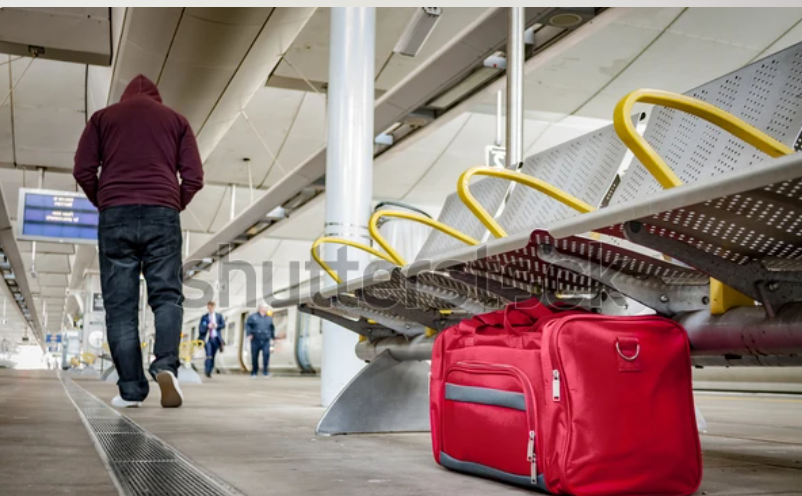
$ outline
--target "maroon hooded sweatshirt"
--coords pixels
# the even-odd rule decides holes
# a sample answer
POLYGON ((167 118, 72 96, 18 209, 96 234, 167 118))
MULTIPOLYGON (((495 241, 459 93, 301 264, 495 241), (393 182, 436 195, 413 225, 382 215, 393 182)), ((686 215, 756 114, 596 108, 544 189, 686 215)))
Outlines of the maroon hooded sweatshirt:
POLYGON ((75 157, 73 176, 92 203, 102 211, 109 207, 123 205, 153 205, 169 207, 181 211, 187 206, 193 197, 203 186, 202 164, 193 132, 187 120, 181 115, 163 104, 157 86, 143 75, 139 75, 130 82, 118 103, 95 112, 87 124, 81 137, 75 157), (176 173, 181 175, 180 184, 176 173))

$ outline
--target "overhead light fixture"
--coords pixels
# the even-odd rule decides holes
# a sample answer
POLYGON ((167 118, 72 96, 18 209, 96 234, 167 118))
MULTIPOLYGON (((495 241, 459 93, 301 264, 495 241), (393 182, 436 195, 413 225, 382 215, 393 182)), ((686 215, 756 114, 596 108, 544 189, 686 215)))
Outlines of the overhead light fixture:
POLYGON ((415 8, 415 12, 405 28, 393 51, 402 55, 412 57, 417 55, 439 21, 442 14, 442 9, 434 7, 415 8))
POLYGON ((577 26, 585 20, 582 16, 575 13, 559 13, 549 19, 549 23, 553 26, 563 28, 571 28, 577 26))

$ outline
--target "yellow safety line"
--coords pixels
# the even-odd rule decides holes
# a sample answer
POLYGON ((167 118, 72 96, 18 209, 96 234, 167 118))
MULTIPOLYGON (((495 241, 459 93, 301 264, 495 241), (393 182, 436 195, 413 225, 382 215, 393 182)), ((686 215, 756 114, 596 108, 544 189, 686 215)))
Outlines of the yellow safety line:
POLYGON ((771 156, 776 157, 794 153, 792 149, 763 132, 729 113, 710 104, 694 98, 666 91, 647 89, 640 89, 632 92, 619 101, 614 111, 614 127, 619 137, 664 188, 669 188, 681 185, 681 181, 665 162, 637 131, 631 120, 633 106, 637 102, 659 105, 688 113, 705 120, 721 128, 771 156))
MULTIPOLYGON (((725 130, 772 157, 778 157, 794 153, 794 150, 763 132, 731 114, 710 104, 694 98, 666 91, 647 89, 641 89, 632 92, 619 101, 614 111, 614 127, 618 136, 665 189, 672 188, 682 184, 680 179, 659 155, 637 131, 631 120, 633 105, 637 102, 664 106, 685 112, 705 120, 725 130)), ((754 305, 753 299, 714 279, 710 280, 710 310, 712 315, 721 315, 732 307, 754 305)))
POLYGON ((493 218, 471 193, 469 187, 471 178, 475 175, 491 176, 516 182, 535 189, 560 202, 582 213, 587 213, 595 210, 594 207, 554 186, 537 178, 516 171, 480 166, 475 166, 463 172, 458 181, 457 187, 459 196, 463 202, 496 238, 506 237, 507 233, 493 218))
POLYGON ((405 260, 398 253, 386 240, 380 233, 378 225, 379 220, 384 217, 390 217, 404 219, 419 222, 470 245, 478 245, 479 241, 470 236, 447 225, 424 215, 410 212, 385 210, 376 212, 372 215, 369 224, 369 231, 372 238, 394 259, 394 263, 402 266, 406 264, 405 260))
POLYGON ((371 247, 352 240, 334 237, 320 237, 313 244, 310 251, 313 258, 338 284, 342 282, 338 276, 320 256, 318 252, 318 246, 322 244, 341 244, 362 250, 391 263, 396 264, 397 262, 389 256, 371 247))

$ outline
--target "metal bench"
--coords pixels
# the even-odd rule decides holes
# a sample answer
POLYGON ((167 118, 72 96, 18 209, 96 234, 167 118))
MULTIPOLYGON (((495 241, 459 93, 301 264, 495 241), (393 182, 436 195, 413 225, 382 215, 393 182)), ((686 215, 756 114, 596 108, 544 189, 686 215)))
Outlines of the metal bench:
MULTIPOLYGON (((683 323, 690 335, 696 365, 799 365, 802 352, 802 237, 802 156, 795 154, 771 160, 753 146, 758 143, 774 157, 796 150, 802 125, 799 94, 802 84, 802 45, 797 45, 693 90, 688 95, 726 110, 777 140, 753 139, 756 134, 719 115, 705 115, 712 123, 667 108, 655 110, 643 138, 654 147, 653 152, 632 134, 620 133, 638 157, 626 172, 606 208, 541 224, 521 222, 521 230, 483 244, 449 251, 424 262, 420 260, 383 276, 385 280, 369 278, 326 290, 315 296, 318 304, 349 294, 359 299, 372 287, 385 282, 416 284, 421 275, 435 271, 448 280, 455 280, 503 298, 536 294, 542 298, 626 294, 683 323), (727 135, 732 132, 752 140, 750 145, 727 135), (664 157, 668 167, 660 167, 656 157, 664 157)), ((362 342, 357 348, 358 355, 373 362, 354 382, 392 390, 397 377, 384 373, 396 363, 426 358, 432 337, 388 338, 362 342), (379 369, 390 381, 375 381, 379 369)), ((478 209, 463 190, 462 196, 494 235, 504 234, 504 213, 495 219, 478 209)), ((424 391, 405 394, 410 407, 403 409, 407 417, 420 419, 425 412, 424 391)), ((631 103, 641 95, 635 93, 616 109, 617 126, 622 130, 631 103)), ((407 430, 416 422, 399 422, 396 416, 393 430, 407 430)), ((328 426, 348 432, 354 427, 335 423, 328 426)), ((333 406, 333 420, 344 404, 333 406)), ((518 220, 523 215, 507 214, 518 220)))
MULTIPOLYGON (((451 274, 429 266, 429 270, 419 270, 412 281, 406 280, 399 270, 351 281, 335 290, 324 290, 313 299, 300 300, 302 310, 326 318, 328 314, 339 311, 340 315, 331 315, 339 324, 369 337, 386 337, 390 331, 408 336, 441 330, 470 315, 502 307, 515 298, 529 293, 497 287, 489 288, 493 283, 476 284, 475 277, 462 280, 458 274, 451 274), (384 331, 370 321, 385 326, 384 331), (359 297, 350 297, 355 291, 359 297)), ((618 173, 627 151, 611 125, 528 158, 519 172, 480 167, 471 169, 471 174, 492 176, 470 184, 471 196, 488 212, 500 212, 497 219, 513 232, 527 229, 526 225, 540 225, 577 214, 576 210, 526 185, 536 175, 552 180, 547 186, 568 203, 583 204, 589 209, 604 205, 614 184, 619 180, 618 173), (579 171, 579 176, 559 174, 567 167, 579 171)), ((418 266, 426 265, 436 254, 458 249, 468 244, 478 244, 487 231, 455 193, 448 197, 437 223, 429 224, 439 229, 433 230, 414 262, 418 266), (468 237, 470 241, 447 234, 441 226, 450 226, 468 237)), ((388 256, 402 266, 405 262, 378 232, 378 221, 384 217, 397 215, 407 219, 428 223, 427 219, 413 214, 381 211, 371 219, 371 233, 388 256)), ((635 114, 632 118, 636 121, 644 118, 644 114, 635 114)))

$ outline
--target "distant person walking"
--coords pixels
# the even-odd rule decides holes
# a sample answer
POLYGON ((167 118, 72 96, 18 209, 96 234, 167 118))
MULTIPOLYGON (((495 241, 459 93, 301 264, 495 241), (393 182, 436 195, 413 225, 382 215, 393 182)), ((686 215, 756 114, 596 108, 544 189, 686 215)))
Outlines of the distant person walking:
POLYGON ((214 310, 216 305, 214 301, 209 301, 207 304, 208 313, 202 316, 199 326, 199 340, 204 341, 206 353, 205 370, 205 374, 207 378, 211 378, 214 367, 215 358, 218 351, 222 352, 225 344, 221 333, 225 326, 225 321, 223 316, 214 310))
POLYGON ((252 377, 256 377, 259 369, 258 364, 259 353, 261 350, 263 363, 263 376, 269 376, 269 366, 271 342, 275 337, 275 328, 272 316, 272 312, 265 303, 258 306, 258 312, 250 315, 246 321, 246 332, 251 344, 252 369, 251 373, 252 377))
POLYGON ((98 234, 100 271, 109 346, 119 378, 119 395, 111 401, 116 407, 139 407, 149 392, 149 384, 143 370, 138 317, 141 273, 147 283, 148 303, 155 315, 155 358, 148 371, 160 386, 162 407, 181 407, 183 398, 177 379, 179 360, 178 352, 183 316, 180 213, 203 186, 202 165, 193 131, 184 117, 163 104, 157 87, 148 79, 140 74, 130 82, 118 103, 95 112, 87 123, 77 148, 73 175, 89 199, 100 211, 98 234))

